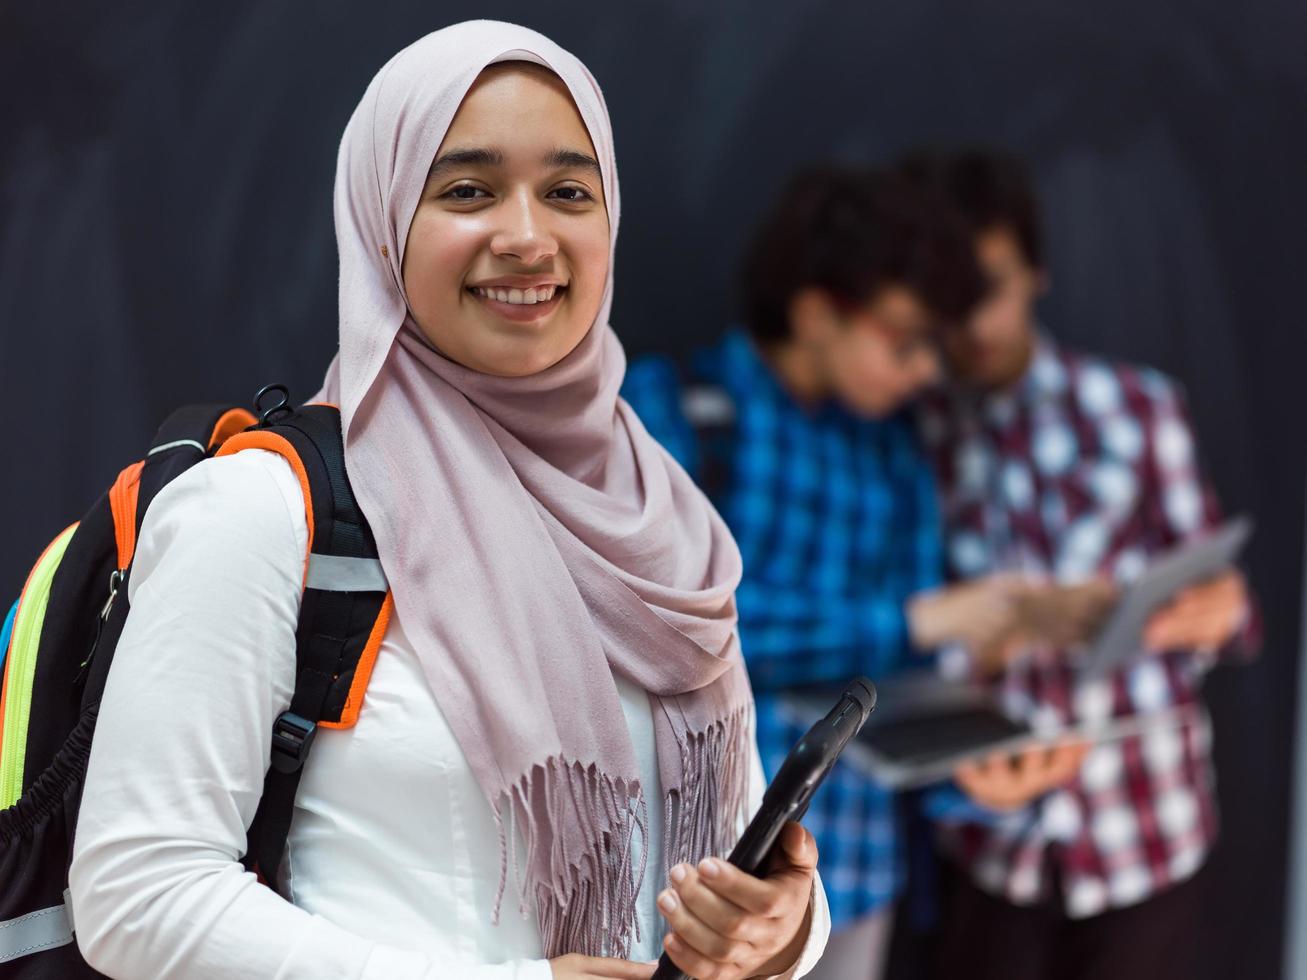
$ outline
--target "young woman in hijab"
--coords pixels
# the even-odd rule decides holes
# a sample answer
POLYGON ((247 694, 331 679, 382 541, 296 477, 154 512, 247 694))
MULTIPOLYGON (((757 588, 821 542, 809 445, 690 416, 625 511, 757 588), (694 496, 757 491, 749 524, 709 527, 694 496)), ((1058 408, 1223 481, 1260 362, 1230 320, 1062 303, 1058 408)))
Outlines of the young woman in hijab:
POLYGON ((130 589, 131 610, 101 708, 70 877, 78 941, 90 964, 113 977, 444 978, 515 980, 648 977, 662 948, 695 977, 802 976, 820 954, 829 927, 810 835, 792 826, 770 876, 751 879, 720 861, 764 787, 752 734, 752 703, 734 628, 740 555, 717 513, 617 396, 626 361, 609 323, 619 199, 610 125, 599 86, 577 59, 537 33, 500 22, 469 22, 431 34, 397 54, 374 78, 342 137, 334 198, 340 266, 340 350, 318 398, 341 406, 350 479, 375 535, 395 607, 356 728, 321 732, 300 788, 278 896, 238 864, 268 762, 273 719, 289 705, 307 528, 298 481, 281 457, 254 449, 199 465, 161 492, 144 523, 130 589), (499 917, 506 886, 517 907, 499 917))

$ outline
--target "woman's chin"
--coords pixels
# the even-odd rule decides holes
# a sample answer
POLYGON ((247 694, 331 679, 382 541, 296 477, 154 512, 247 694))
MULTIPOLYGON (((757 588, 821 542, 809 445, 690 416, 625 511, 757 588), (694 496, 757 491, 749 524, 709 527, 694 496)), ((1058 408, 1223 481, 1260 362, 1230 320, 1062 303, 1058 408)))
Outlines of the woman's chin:
POLYGON ((540 342, 527 344, 511 343, 501 348, 480 350, 468 353, 473 363, 464 365, 482 373, 505 378, 520 378, 535 375, 551 368, 565 357, 575 345, 544 342, 547 338, 540 338, 540 342))
POLYGON ((430 330, 418 319, 419 326, 429 344, 443 356, 468 369, 489 375, 510 378, 527 377, 546 370, 568 355, 585 335, 585 330, 573 339, 570 329, 564 337, 561 331, 549 330, 532 334, 513 324, 506 331, 501 324, 472 323, 467 331, 453 330, 430 330), (467 332, 476 335, 470 343, 464 339, 467 332))

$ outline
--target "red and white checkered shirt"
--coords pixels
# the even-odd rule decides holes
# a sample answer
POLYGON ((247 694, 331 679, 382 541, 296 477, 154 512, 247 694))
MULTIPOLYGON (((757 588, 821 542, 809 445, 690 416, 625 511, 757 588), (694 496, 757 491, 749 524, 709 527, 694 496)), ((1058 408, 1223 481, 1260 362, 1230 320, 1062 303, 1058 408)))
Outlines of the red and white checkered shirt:
MULTIPOLYGON (((1008 392, 984 395, 957 390, 938 393, 922 403, 921 434, 935 461, 946 527, 949 565, 955 579, 1013 570, 1069 583, 1106 573, 1122 583, 1136 577, 1151 555, 1214 526, 1220 518, 1216 499, 1201 474, 1180 387, 1160 373, 1065 352, 1047 338, 1040 338, 1027 376, 1008 392)), ((1218 833, 1209 723, 1199 688, 1213 657, 1188 650, 1143 657, 1130 667, 1090 680, 1077 673, 1073 653, 1035 648, 996 680, 1005 710, 1046 730, 1181 707, 1188 721, 1093 747, 1075 781, 1022 811, 992 825, 967 824, 941 829, 943 847, 981 888, 1022 906, 1049 899, 1051 872, 1056 872, 1067 915, 1083 918, 1136 903, 1196 873, 1218 833)), ((1250 651, 1256 626, 1250 623, 1232 648, 1250 651)))

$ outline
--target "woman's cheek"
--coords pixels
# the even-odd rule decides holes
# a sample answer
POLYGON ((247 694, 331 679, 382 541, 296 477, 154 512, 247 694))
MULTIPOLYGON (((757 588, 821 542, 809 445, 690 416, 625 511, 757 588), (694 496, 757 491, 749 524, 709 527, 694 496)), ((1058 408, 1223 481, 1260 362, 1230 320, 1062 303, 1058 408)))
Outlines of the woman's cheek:
POLYGON ((424 215, 420 210, 410 229, 404 264, 404 279, 411 303, 428 307, 442 302, 456 302, 463 287, 463 277, 472 264, 485 231, 475 223, 449 219, 446 215, 424 215))
POLYGON ((586 240, 577 243, 574 253, 578 259, 573 267, 573 279, 582 285, 583 302, 579 304, 588 314, 586 327, 597 314, 602 299, 604 287, 607 280, 610 244, 605 220, 602 226, 602 236, 596 235, 587 236, 586 240))

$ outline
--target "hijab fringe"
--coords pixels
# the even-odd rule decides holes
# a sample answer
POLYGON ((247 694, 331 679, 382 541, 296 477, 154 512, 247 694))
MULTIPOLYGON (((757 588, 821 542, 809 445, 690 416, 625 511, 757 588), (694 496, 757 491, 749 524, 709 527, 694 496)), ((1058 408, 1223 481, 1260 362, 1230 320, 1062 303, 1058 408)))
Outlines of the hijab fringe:
MULTIPOLYGON (((494 807, 501 851, 500 877, 493 908, 493 921, 498 924, 511 864, 519 895, 519 912, 528 915, 531 897, 547 958, 572 953, 628 959, 633 942, 642 942, 637 903, 647 869, 649 830, 647 805, 641 785, 608 775, 594 766, 554 756, 533 768, 494 807), (580 831, 574 836, 552 830, 575 825, 580 831), (516 827, 521 827, 524 853, 518 852, 516 827), (639 860, 634 857, 638 838, 639 860)), ((751 710, 743 707, 704 730, 678 739, 685 785, 665 797, 664 879, 673 865, 727 854, 745 823, 751 710)))

